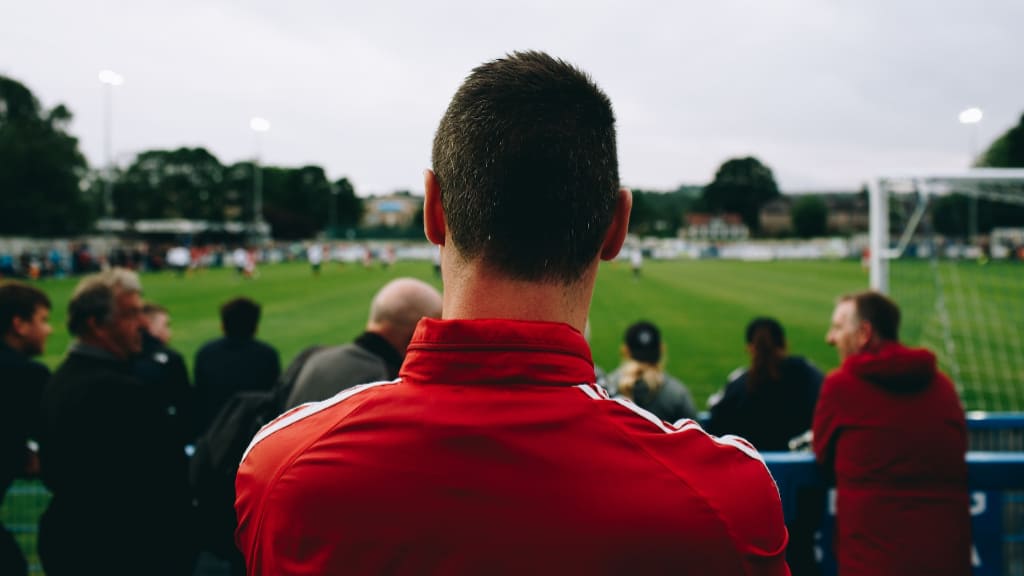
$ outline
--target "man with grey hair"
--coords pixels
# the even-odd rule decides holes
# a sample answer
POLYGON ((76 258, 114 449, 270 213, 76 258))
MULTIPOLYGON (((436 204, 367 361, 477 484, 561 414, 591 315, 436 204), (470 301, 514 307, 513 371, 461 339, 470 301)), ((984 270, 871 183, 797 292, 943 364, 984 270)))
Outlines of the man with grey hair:
POLYGON ((190 505, 184 452, 176 441, 172 424, 151 387, 144 386, 133 374, 130 359, 140 352, 143 307, 140 280, 134 272, 116 268, 84 278, 76 287, 68 306, 68 325, 75 341, 44 392, 40 454, 42 479, 54 495, 40 522, 39 553, 47 574, 189 574, 193 557, 188 519, 190 505))
POLYGON ((310 357, 300 372, 286 404, 290 408, 306 403, 324 400, 347 388, 360 384, 395 379, 417 324, 422 317, 440 318, 443 299, 438 291, 427 283, 411 278, 400 278, 390 282, 380 289, 373 299, 365 331, 351 343, 322 350, 310 357))

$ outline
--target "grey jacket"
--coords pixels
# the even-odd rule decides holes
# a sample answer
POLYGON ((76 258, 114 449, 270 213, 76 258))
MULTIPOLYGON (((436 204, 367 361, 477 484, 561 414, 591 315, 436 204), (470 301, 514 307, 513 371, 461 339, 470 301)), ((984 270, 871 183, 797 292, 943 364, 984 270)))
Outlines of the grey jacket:
POLYGON ((374 334, 364 333, 356 342, 323 349, 313 354, 301 369, 286 403, 286 410, 308 402, 318 402, 329 398, 343 390, 359 384, 395 379, 401 356, 381 338, 374 334))
MULTIPOLYGON (((634 403, 665 421, 672 423, 685 418, 696 419, 697 411, 689 391, 682 382, 666 373, 662 384, 654 394, 650 394, 646 385, 641 381, 637 382, 635 393, 634 403)), ((607 376, 607 389, 610 395, 614 396, 619 395, 619 389, 620 369, 607 376)))

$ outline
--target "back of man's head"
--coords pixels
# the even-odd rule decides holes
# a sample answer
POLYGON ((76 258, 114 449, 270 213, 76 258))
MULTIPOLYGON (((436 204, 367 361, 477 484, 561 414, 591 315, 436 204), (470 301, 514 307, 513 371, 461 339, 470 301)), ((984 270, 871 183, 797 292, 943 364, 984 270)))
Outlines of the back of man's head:
POLYGON ((388 283, 377 292, 372 301, 367 326, 368 331, 379 333, 392 343, 400 353, 404 352, 419 320, 425 317, 440 318, 442 309, 442 295, 432 286, 414 278, 399 278, 388 283))
POLYGON ((862 322, 868 322, 871 326, 875 335, 881 340, 890 341, 898 341, 899 326, 901 315, 898 305, 891 299, 879 292, 873 291, 865 291, 842 296, 839 301, 853 301, 857 319, 862 322))
POLYGON ((233 338, 250 338, 254 336, 257 330, 261 314, 261 306, 256 302, 248 298, 239 297, 228 301, 221 306, 220 313, 223 330, 226 336, 233 338))
POLYGON ((14 319, 18 318, 25 321, 29 321, 39 308, 51 309, 51 302, 44 292, 30 285, 20 282, 11 281, 0 284, 0 338, 7 334, 13 329, 14 319))
POLYGON ((114 268, 87 276, 78 283, 68 304, 68 326, 70 333, 81 338, 90 332, 90 319, 94 320, 96 325, 106 325, 111 321, 116 307, 116 299, 119 293, 142 293, 141 281, 135 272, 122 268, 114 268))
POLYGON ((517 280, 568 284, 576 281, 597 256, 613 218, 619 185, 614 114, 609 99, 585 73, 565 62, 538 52, 522 52, 478 66, 468 77, 453 98, 435 135, 432 161, 450 237, 460 255, 467 260, 482 259, 492 270, 517 280))

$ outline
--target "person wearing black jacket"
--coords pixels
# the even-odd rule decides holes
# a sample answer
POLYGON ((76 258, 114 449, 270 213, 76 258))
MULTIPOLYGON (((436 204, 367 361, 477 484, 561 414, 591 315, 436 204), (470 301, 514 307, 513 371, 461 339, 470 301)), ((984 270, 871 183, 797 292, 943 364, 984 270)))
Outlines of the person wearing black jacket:
MULTIPOLYGON (((706 430, 713 435, 733 434, 744 438, 760 451, 789 451, 790 441, 811 429, 816 403, 823 379, 822 373, 803 357, 788 355, 784 331, 780 323, 773 318, 759 317, 749 323, 745 332, 747 348, 751 358, 751 368, 734 371, 719 400, 712 405, 706 430)), ((821 573, 813 553, 814 533, 818 526, 824 505, 824 493, 816 488, 797 493, 797 516, 787 524, 790 534, 787 558, 793 576, 814 576, 821 573)))
POLYGON ((711 406, 707 431, 714 435, 734 434, 746 439, 760 451, 789 451, 789 441, 810 429, 816 402, 823 378, 823 374, 803 357, 788 355, 783 328, 775 319, 762 317, 752 320, 746 330, 747 349, 751 357, 751 367, 734 370, 718 401, 711 406))
MULTIPOLYGON (((43 353, 46 339, 52 331, 49 321, 51 304, 45 293, 31 286, 18 282, 8 282, 0 285, 0 399, 0 502, 17 477, 24 476, 39 466, 34 454, 27 449, 27 440, 38 437, 42 391, 50 375, 46 367, 29 359, 43 353)), ((18 576, 27 574, 27 563, 14 537, 0 523, 0 574, 18 576)))
POLYGON ((185 456, 158 396, 132 373, 131 357, 141 352, 142 288, 136 273, 117 268, 84 278, 77 286, 68 305, 68 328, 76 338, 66 358, 54 374, 43 396, 44 425, 40 440, 41 474, 53 497, 39 524, 39 555, 48 576, 71 574, 190 574, 194 559, 190 499, 185 456))
POLYGON ((274 387, 281 372, 278 350, 255 338, 261 313, 260 305, 250 299, 241 297, 230 300, 221 306, 220 313, 224 336, 203 345, 196 354, 194 368, 197 419, 196 432, 201 435, 221 409, 235 393, 245 391, 269 391, 274 387))
POLYGON ((193 396, 185 361, 182 355, 169 346, 171 334, 169 313, 164 307, 148 301, 143 307, 142 351, 133 361, 134 372, 143 383, 149 385, 160 398, 168 419, 172 422, 182 447, 192 443, 194 439, 193 396))

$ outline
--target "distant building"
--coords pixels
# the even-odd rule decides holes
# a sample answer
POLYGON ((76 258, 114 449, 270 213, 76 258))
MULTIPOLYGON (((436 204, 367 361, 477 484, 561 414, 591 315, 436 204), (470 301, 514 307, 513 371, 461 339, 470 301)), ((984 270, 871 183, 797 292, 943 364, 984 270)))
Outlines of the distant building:
POLYGON ((822 195, 828 209, 827 230, 832 233, 845 234, 869 231, 869 205, 867 195, 859 192, 843 192, 841 193, 831 193, 822 195))
POLYGON ((362 224, 369 228, 383 227, 392 228, 404 228, 413 225, 413 220, 422 206, 424 198, 406 193, 398 193, 385 196, 366 198, 365 203, 365 212, 362 224))
POLYGON ((762 206, 759 214, 760 222, 760 230, 763 235, 770 236, 782 236, 791 234, 793 230, 791 212, 792 205, 791 197, 785 196, 780 196, 762 206))
POLYGON ((811 195, 823 199, 827 208, 827 219, 826 228, 829 234, 846 235, 867 231, 869 227, 868 202, 866 194, 854 191, 815 191, 796 194, 785 194, 764 205, 759 213, 762 234, 769 236, 783 236, 793 233, 793 229, 791 211, 794 203, 802 196, 811 195))
POLYGON ((681 232, 681 237, 693 240, 743 240, 749 237, 749 229, 743 222, 742 218, 739 214, 731 213, 721 214, 691 213, 686 215, 686 226, 681 232))

